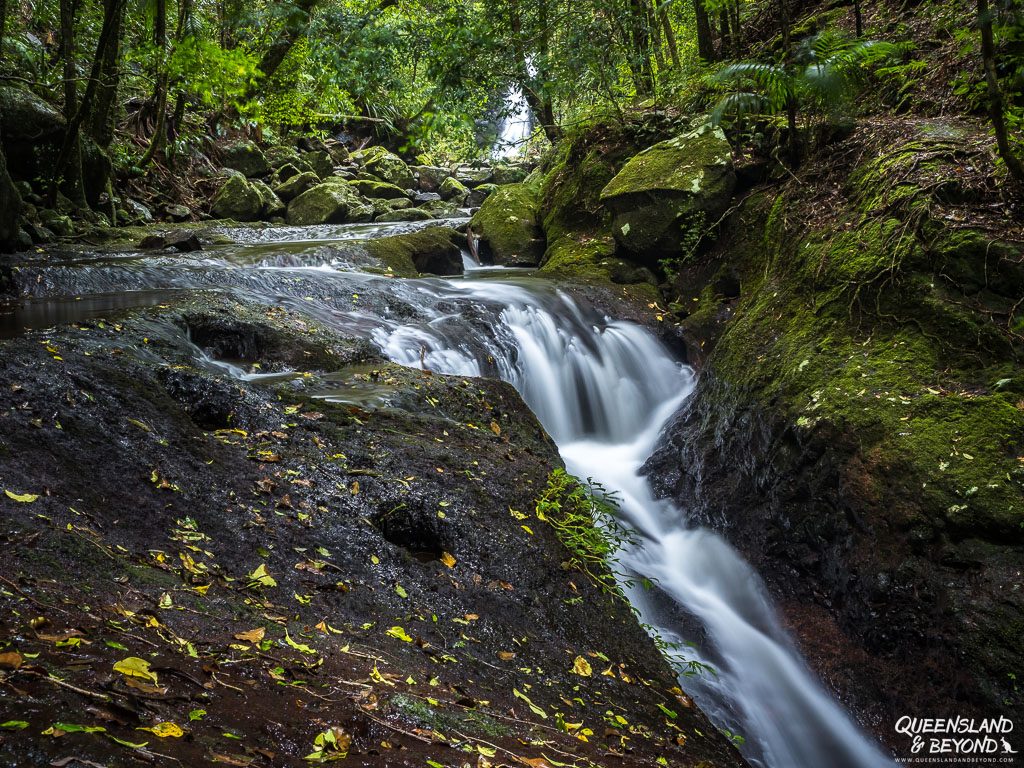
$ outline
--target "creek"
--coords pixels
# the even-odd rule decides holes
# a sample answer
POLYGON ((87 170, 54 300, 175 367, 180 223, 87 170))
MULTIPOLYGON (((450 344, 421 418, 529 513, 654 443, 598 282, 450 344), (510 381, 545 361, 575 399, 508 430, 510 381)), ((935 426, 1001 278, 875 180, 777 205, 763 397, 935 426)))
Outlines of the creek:
MULTIPOLYGON (((467 256, 463 278, 396 279, 361 271, 331 245, 342 241, 398 234, 419 225, 355 226, 224 231, 237 242, 194 254, 168 256, 147 254, 83 255, 25 264, 20 282, 28 297, 0 310, 0 335, 108 315, 112 310, 155 305, 185 291, 215 291, 303 313, 340 332, 370 340, 394 363, 453 375, 500 377, 515 386, 557 444, 570 473, 596 480, 617 498, 623 524, 637 533, 637 543, 620 551, 620 569, 654 583, 653 589, 631 586, 628 595, 644 621, 668 641, 682 644, 683 655, 715 670, 682 677, 684 688, 719 727, 745 738, 740 748, 750 764, 764 768, 859 768, 891 764, 816 679, 783 630, 760 578, 720 536, 688 524, 686 510, 655 498, 639 469, 651 452, 664 423, 692 391, 695 377, 654 335, 639 325, 611 319, 549 282, 522 270, 476 268, 467 256)), ((259 380, 246 361, 213 359, 196 347, 196 363, 218 374, 259 380)), ((323 398, 343 397, 329 375, 308 384, 323 398)), ((387 392, 369 393, 379 407, 387 407, 387 392)), ((153 334, 187 333, 169 323, 153 334)), ((302 372, 266 374, 271 383, 302 372)))

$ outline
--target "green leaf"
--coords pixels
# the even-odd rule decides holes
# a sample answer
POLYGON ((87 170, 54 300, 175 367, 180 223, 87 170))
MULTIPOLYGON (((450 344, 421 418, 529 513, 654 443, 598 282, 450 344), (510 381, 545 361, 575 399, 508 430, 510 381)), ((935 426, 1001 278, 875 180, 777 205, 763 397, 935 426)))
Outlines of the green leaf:
POLYGON ((29 724, 25 721, 17 720, 11 720, 0 724, 0 729, 7 730, 18 730, 27 728, 29 724))

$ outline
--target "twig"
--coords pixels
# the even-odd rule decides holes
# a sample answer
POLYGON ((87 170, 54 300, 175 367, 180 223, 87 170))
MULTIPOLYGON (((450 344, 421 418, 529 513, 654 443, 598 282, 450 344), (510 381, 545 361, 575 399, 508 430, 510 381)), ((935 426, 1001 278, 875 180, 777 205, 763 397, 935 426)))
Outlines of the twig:
POLYGON ((85 696, 105 702, 110 701, 110 697, 106 695, 97 693, 78 687, 47 674, 43 674, 32 670, 19 670, 19 673, 31 674, 37 676, 43 680, 68 689, 85 696))
POLYGON ((1 576, 0 575, 0 580, 8 585, 25 598, 42 609, 53 609, 66 614, 69 612, 55 605, 49 606, 40 602, 20 589, 16 584, 1 576))

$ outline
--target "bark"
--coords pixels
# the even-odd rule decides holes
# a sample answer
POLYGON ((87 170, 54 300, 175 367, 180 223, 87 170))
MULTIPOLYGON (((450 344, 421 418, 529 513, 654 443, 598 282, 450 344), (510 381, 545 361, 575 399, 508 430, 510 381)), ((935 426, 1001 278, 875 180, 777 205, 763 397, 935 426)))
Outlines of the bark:
POLYGON ((160 53, 154 96, 154 100, 156 104, 155 127, 148 148, 139 162, 139 167, 144 167, 152 160, 156 153, 163 145, 166 135, 166 106, 168 82, 168 77, 166 55, 166 0, 156 0, 156 12, 154 22, 154 40, 160 53))
POLYGON ((993 35, 991 14, 987 0, 977 0, 978 25, 981 36, 983 65, 987 90, 988 110, 993 126, 998 151, 1012 178, 1019 182, 1024 180, 1024 166, 1010 147, 1004 115, 1003 97, 998 82, 995 61, 995 48, 993 35))
MULTIPOLYGON (((62 149, 53 175, 62 179, 61 189, 77 208, 83 209, 88 207, 85 195, 82 171, 81 144, 80 135, 77 124, 72 130, 72 117, 79 111, 77 93, 77 75, 74 58, 74 9, 71 0, 60 0, 61 53, 63 60, 64 94, 64 111, 67 127, 64 143, 69 145, 66 153, 62 149)), ((57 197, 57 186, 53 185, 48 203, 55 206, 57 197)))
MULTIPOLYGON (((538 93, 535 80, 545 81, 544 73, 538 70, 538 78, 531 77, 524 42, 521 17, 517 6, 513 5, 509 7, 509 21, 516 66, 517 78, 527 104, 551 143, 557 143, 562 137, 562 130, 555 120, 552 100, 543 85, 538 93)), ((541 17, 543 29, 540 45, 541 61, 546 60, 548 42, 547 38, 546 5, 543 5, 541 17)))
MULTIPOLYGON (((20 226, 20 216, 22 205, 22 200, 7 171, 6 160, 2 143, 2 134, 0 134, 0 251, 12 250, 16 247, 20 226)), ((3 42, 7 16, 7 0, 0 0, 0 53, 3 49, 3 42)))
POLYGON ((708 12, 704 4, 704 0, 693 0, 695 14, 698 52, 700 58, 708 62, 713 62, 717 60, 714 44, 711 24, 708 12))
POLYGON ((863 36, 863 29, 862 12, 860 0, 853 0, 854 10, 855 14, 856 36, 859 38, 863 36))
POLYGON ((784 58, 788 59, 791 53, 790 30, 790 20, 788 0, 779 0, 781 33, 782 37, 783 53, 784 58))
POLYGON ((655 59, 659 73, 665 69, 665 61, 662 49, 661 26, 657 12, 656 4, 658 0, 649 0, 645 5, 648 26, 650 31, 650 37, 654 52, 655 59))
MULTIPOLYGON (((80 103, 73 114, 68 114, 64 140, 53 171, 53 179, 48 194, 48 202, 50 206, 55 206, 62 172, 70 165, 73 158, 77 157, 77 166, 80 180, 81 175, 80 130, 86 116, 91 108, 99 80, 102 53, 114 31, 114 14, 105 14, 85 92, 80 103)), ((126 0, 114 0, 110 9, 120 14, 124 9, 126 0)), ((66 4, 70 10, 70 0, 62 0, 62 9, 66 4)))
POLYGON ((722 58, 728 58, 733 52, 733 48, 730 31, 728 11, 723 8, 719 14, 720 29, 721 37, 721 54, 722 58))
POLYGON ((112 7, 118 0, 104 0, 104 14, 114 13, 114 30, 103 51, 100 74, 100 81, 97 86, 96 98, 90 120, 89 133, 100 147, 106 149, 113 140, 116 121, 116 113, 113 107, 116 100, 119 83, 120 59, 120 40, 124 17, 124 5, 119 3, 119 10, 112 7))
POLYGON ((681 70, 681 66, 676 38, 668 12, 667 5, 663 3, 659 9, 660 20, 664 30, 666 44, 674 67, 677 71, 681 70))

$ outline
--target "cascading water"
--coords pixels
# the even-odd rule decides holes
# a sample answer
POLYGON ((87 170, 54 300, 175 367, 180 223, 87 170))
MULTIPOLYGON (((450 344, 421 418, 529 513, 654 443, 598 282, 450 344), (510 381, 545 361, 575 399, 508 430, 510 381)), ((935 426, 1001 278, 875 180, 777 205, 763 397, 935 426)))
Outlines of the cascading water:
MULTIPOLYGON (((652 334, 635 324, 612 321, 578 304, 545 281, 519 277, 516 270, 488 271, 467 268, 468 280, 397 280, 361 273, 329 244, 348 237, 387 234, 391 231, 355 231, 264 230, 256 241, 191 258, 107 257, 48 263, 33 275, 31 266, 22 270, 32 312, 0 318, 0 325, 65 322, 116 306, 149 306, 180 290, 218 290, 307 314, 343 332, 372 339, 389 358, 404 365, 466 376, 498 376, 515 385, 558 445, 570 472, 594 479, 617 494, 623 520, 639 534, 640 544, 623 552, 621 562, 629 571, 657 582, 654 592, 635 590, 629 596, 648 622, 670 641, 686 641, 702 631, 700 646, 686 653, 717 671, 687 679, 686 687, 716 724, 747 739, 741 749, 751 764, 768 768, 863 768, 890 764, 816 681, 780 627, 760 579, 726 542, 709 531, 687 527, 685 512, 655 497, 639 471, 666 420, 693 389, 694 372, 677 362, 652 334)), ((242 366, 209 359, 197 348, 198 363, 220 374, 277 381, 289 375, 248 373, 242 366)))
MULTIPOLYGON (((641 535, 642 543, 623 553, 622 563, 632 572, 656 581, 660 590, 703 624, 712 646, 698 660, 713 665, 717 673, 686 681, 689 689, 700 693, 700 704, 716 722, 747 737, 743 753, 752 764, 782 768, 859 768, 891 764, 821 687, 785 637, 757 575, 724 540, 707 530, 685 528, 685 514, 670 504, 655 499, 639 471, 666 420, 693 388, 693 371, 673 361, 667 350, 650 334, 634 324, 610 321, 583 312, 567 295, 532 293, 520 284, 482 281, 464 283, 457 289, 475 298, 504 304, 488 352, 495 360, 501 376, 515 385, 558 445, 569 470, 580 477, 592 477, 617 495, 624 520, 641 535)), ((404 365, 425 366, 439 372, 477 375, 481 365, 469 347, 453 345, 431 328, 437 319, 425 325, 379 329, 375 337, 386 354, 404 365)), ((671 626, 659 622, 642 590, 630 595, 647 620, 669 639, 684 640, 671 626)))

